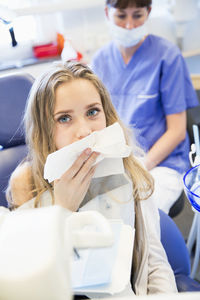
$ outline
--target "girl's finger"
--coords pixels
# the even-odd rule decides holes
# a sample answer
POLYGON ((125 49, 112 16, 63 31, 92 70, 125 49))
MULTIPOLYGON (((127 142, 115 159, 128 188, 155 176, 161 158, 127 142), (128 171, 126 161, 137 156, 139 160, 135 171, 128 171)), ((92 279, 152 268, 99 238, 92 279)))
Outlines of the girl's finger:
POLYGON ((72 165, 63 175, 64 178, 67 179, 71 179, 77 174, 84 164, 85 162, 91 154, 91 152, 92 152, 90 148, 88 148, 84 150, 72 165))
POLYGON ((95 152, 94 151, 91 155, 85 162, 82 166, 81 168, 76 175, 75 178, 80 181, 83 181, 84 179, 93 167, 94 163, 95 163, 97 158, 99 155, 99 153, 95 152))
POLYGON ((82 182, 85 183, 90 182, 96 170, 97 166, 96 164, 94 167, 93 165, 87 174, 84 178, 82 182))
MULTIPOLYGON (((93 166, 85 177, 82 183, 81 184, 83 188, 84 192, 82 193, 86 194, 90 185, 91 181, 96 169, 96 166, 93 166)), ((84 197, 83 198, 84 200, 84 197)))

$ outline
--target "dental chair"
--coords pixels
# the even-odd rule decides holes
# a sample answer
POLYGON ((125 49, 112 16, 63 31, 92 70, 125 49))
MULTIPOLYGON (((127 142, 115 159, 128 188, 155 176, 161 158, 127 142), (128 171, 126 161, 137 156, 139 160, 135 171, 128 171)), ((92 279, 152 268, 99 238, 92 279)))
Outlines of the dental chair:
POLYGON ((200 283, 191 278, 190 279, 190 274, 191 270, 189 253, 187 248, 183 237, 180 231, 172 219, 165 213, 161 210, 159 210, 160 217, 161 237, 161 241, 167 255, 169 263, 173 269, 176 281, 178 292, 185 292, 200 291, 200 283))
MULTIPOLYGON (((200 129, 200 90, 196 90, 196 93, 199 100, 199 104, 197 107, 191 108, 187 110, 187 131, 189 136, 190 144, 190 145, 194 143, 193 131, 192 126, 194 124, 198 125, 200 129)), ((169 214, 170 217, 173 218, 177 216, 183 210, 185 201, 185 194, 183 190, 181 194, 179 197, 170 209, 169 214)))
POLYGON ((22 123, 22 119, 27 99, 29 92, 34 80, 32 76, 26 73, 14 73, 6 75, 0 76, 0 206, 4 206, 7 207, 7 202, 5 196, 5 190, 7 186, 9 178, 12 172, 23 158, 26 156, 26 148, 24 135, 22 123))

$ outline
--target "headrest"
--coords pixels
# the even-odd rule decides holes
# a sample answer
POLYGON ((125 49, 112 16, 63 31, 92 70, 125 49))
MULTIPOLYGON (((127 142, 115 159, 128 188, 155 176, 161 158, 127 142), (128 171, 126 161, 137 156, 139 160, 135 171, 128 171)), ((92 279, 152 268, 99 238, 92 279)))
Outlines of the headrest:
POLYGON ((23 129, 22 120, 27 98, 32 85, 34 80, 32 76, 26 73, 13 73, 6 75, 0 76, 0 145, 6 148, 24 143, 24 134, 23 129))

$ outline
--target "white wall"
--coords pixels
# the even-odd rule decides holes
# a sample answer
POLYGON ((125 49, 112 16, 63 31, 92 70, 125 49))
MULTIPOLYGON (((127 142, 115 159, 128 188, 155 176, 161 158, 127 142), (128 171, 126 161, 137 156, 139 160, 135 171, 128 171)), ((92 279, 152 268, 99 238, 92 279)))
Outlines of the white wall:
MULTIPOLYGON (((41 44, 51 42, 55 37, 57 31, 64 34, 65 38, 71 40, 74 48, 82 53, 84 62, 89 63, 95 51, 108 41, 110 40, 109 34, 104 13, 104 6, 105 0, 48 0, 34 0, 34 4, 32 7, 28 7, 15 9, 15 14, 26 16, 32 14, 33 16, 37 16, 37 40, 34 41, 35 44, 39 43, 41 44)), ((153 0, 153 9, 150 17, 151 27, 149 24, 150 32, 163 36, 168 39, 177 44, 181 48, 184 44, 184 49, 188 51, 193 48, 200 48, 198 40, 200 44, 200 25, 195 32, 196 38, 192 40, 196 41, 195 47, 192 43, 190 39, 189 48, 187 42, 183 43, 184 32, 189 29, 186 27, 190 25, 196 20, 191 19, 191 11, 195 12, 194 5, 200 3, 199 0, 153 0), (187 4, 187 12, 185 9, 183 4, 181 10, 185 13, 181 13, 180 8, 181 7, 180 3, 183 3, 187 4), (194 6, 189 8, 188 7, 188 3, 194 6)), ((25 67, 25 69, 36 75, 49 65, 45 63, 46 64, 25 67)), ((4 61, 6 61, 5 57, 10 51, 0 51, 4 57, 4 61)), ((14 57, 19 58, 20 54, 13 54, 14 57)), ((195 15, 193 12, 193 19, 195 19, 195 15)), ((190 35, 195 31, 193 30, 190 35)))

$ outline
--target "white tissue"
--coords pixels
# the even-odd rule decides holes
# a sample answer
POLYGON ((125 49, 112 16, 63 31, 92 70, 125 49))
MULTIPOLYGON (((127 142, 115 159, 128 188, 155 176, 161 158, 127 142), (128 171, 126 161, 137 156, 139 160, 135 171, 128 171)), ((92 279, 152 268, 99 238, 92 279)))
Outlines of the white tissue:
POLYGON ((55 180, 60 178, 72 165, 79 155, 87 148, 91 148, 92 151, 101 152, 95 163, 98 163, 94 176, 94 178, 117 174, 121 174, 124 173, 124 169, 123 162, 122 158, 130 155, 131 151, 131 147, 127 145, 125 139, 123 131, 120 125, 117 122, 110 126, 109 126, 102 130, 93 132, 93 133, 85 138, 71 144, 55 152, 48 155, 44 168, 44 178, 51 182, 55 180))

